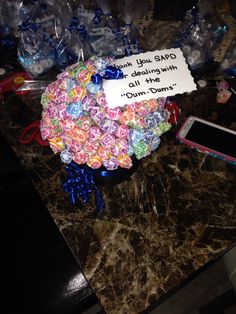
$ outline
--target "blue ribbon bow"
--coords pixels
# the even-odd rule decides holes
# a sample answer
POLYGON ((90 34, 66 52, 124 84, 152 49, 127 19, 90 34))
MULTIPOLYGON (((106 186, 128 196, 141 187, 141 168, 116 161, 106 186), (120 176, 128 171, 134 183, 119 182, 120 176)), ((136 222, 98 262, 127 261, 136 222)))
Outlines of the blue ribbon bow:
POLYGON ((34 22, 28 21, 23 21, 21 25, 18 26, 19 30, 22 31, 27 31, 31 30, 35 32, 41 27, 41 25, 34 22))
POLYGON ((93 84, 98 85, 102 83, 103 79, 109 80, 110 79, 122 79, 124 76, 122 70, 116 67, 112 66, 107 66, 105 70, 105 72, 103 76, 98 73, 91 76, 91 80, 93 84))
POLYGON ((67 174, 66 180, 63 185, 65 192, 69 194, 70 199, 73 204, 76 204, 77 198, 81 199, 83 203, 88 203, 89 199, 89 194, 94 191, 95 193, 95 202, 97 211, 100 212, 105 209, 105 204, 101 193, 95 184, 93 175, 84 168, 80 166, 72 161, 66 166, 67 174))
POLYGON ((70 30, 74 29, 78 29, 80 22, 79 24, 79 19, 76 17, 72 17, 69 25, 68 30, 72 31, 70 30))
POLYGON ((103 11, 99 8, 96 8, 95 11, 95 17, 94 15, 93 21, 94 25, 99 25, 101 22, 101 16, 103 15, 103 11))
POLYGON ((85 26, 84 25, 80 25, 79 19, 76 17, 72 17, 69 25, 67 29, 71 32, 72 30, 76 30, 78 31, 80 36, 83 38, 85 38, 87 35, 87 31, 85 26))

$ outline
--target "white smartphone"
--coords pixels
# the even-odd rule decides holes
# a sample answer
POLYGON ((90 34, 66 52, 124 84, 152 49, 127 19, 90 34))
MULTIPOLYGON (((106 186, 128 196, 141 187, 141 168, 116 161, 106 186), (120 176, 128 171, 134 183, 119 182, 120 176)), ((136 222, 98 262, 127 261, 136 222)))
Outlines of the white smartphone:
POLYGON ((232 130, 196 117, 190 115, 184 122, 177 133, 177 139, 183 143, 187 145, 197 149, 197 150, 225 160, 232 163, 236 164, 236 131, 232 130))

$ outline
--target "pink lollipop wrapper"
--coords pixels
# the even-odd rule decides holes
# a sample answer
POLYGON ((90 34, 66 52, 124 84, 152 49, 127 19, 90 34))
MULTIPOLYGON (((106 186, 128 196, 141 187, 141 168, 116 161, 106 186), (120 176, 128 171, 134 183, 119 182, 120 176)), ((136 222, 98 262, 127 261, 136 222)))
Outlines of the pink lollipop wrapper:
POLYGON ((104 147, 109 148, 110 148, 115 145, 115 138, 112 134, 106 133, 104 133, 101 137, 100 142, 104 147))
POLYGON ((100 128, 95 126, 92 126, 89 131, 89 137, 90 141, 94 141, 92 142, 99 140, 100 140, 100 138, 102 134, 102 132, 100 128))
POLYGON ((125 154, 124 155, 120 155, 118 156, 119 166, 123 168, 130 169, 132 166, 132 160, 129 155, 125 154))
POLYGON ((117 107, 117 108, 112 109, 106 108, 106 117, 112 120, 118 121, 121 118, 122 114, 122 113, 121 109, 117 107))
POLYGON ((123 124, 124 125, 119 125, 118 128, 116 132, 116 136, 120 138, 127 138, 129 133, 129 128, 128 126, 123 124))
POLYGON ((101 146, 99 147, 97 152, 102 161, 104 161, 110 159, 112 155, 112 151, 104 147, 101 146))
POLYGON ((78 118, 76 122, 77 126, 83 130, 87 132, 87 130, 88 132, 90 128, 92 123, 90 117, 86 116, 82 116, 78 118))
POLYGON ((100 142, 93 142, 89 140, 90 141, 86 141, 86 143, 84 145, 84 150, 89 153, 93 153, 94 154, 98 149, 100 144, 98 143, 100 142))
POLYGON ((74 153, 73 158, 73 159, 76 163, 81 164, 87 163, 89 156, 88 154, 83 151, 79 151, 81 152, 74 153))
POLYGON ((100 160, 99 156, 91 156, 88 160, 87 165, 88 163, 88 166, 94 169, 97 169, 101 167, 102 165, 101 158, 100 160))

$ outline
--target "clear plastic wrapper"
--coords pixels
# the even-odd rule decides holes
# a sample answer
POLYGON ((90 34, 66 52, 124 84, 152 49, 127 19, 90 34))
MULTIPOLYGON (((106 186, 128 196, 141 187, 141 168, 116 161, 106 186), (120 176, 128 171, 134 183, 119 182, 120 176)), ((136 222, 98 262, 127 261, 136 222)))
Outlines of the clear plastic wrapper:
POLYGON ((53 0, 54 2, 54 7, 56 18, 56 24, 57 30, 56 28, 57 34, 56 32, 56 37, 63 36, 63 35, 67 28, 73 15, 73 10, 70 2, 69 1, 59 0, 53 0))
POLYGON ((58 16, 56 8, 60 8, 60 4, 57 4, 59 5, 55 7, 51 5, 50 5, 43 1, 36 1, 38 0, 34 1, 34 5, 36 12, 34 19, 34 20, 38 25, 42 27, 44 33, 53 36, 51 35, 55 36, 58 31, 60 32, 61 30, 60 20, 58 16), (57 26, 58 28, 55 27, 57 26))
POLYGON ((45 40, 44 32, 41 26, 33 22, 24 22, 19 27, 20 31, 20 35, 18 47, 18 57, 19 61, 25 70, 30 73, 33 77, 37 77, 43 74, 53 67, 54 63, 54 49, 49 42, 45 40))
POLYGON ((18 25, 22 22, 22 20, 20 14, 20 10, 23 4, 23 0, 0 0, 1 12, 1 19, 4 24, 9 26, 16 34, 17 32, 18 25))
MULTIPOLYGON (((113 12, 114 11, 110 4, 108 0, 104 1, 96 0, 97 8, 94 10, 86 10, 83 6, 79 7, 76 11, 79 19, 82 24, 86 27, 88 34, 89 40, 93 49, 96 54, 103 56, 111 56, 117 58, 127 55, 127 42, 125 34, 125 29, 122 27, 120 30, 120 24, 118 19, 113 12)), ((137 54, 138 51, 137 47, 133 47, 133 48, 137 54)))
POLYGON ((211 40, 209 34, 206 29, 204 24, 200 21, 198 11, 195 7, 186 13, 186 17, 182 25, 180 33, 177 37, 178 39, 174 42, 174 47, 180 47, 185 57, 188 64, 192 70, 197 70, 203 66, 211 64, 214 61, 211 46, 211 40))
POLYGON ((144 10, 143 1, 125 0, 119 0, 117 4, 119 13, 124 24, 120 27, 120 35, 123 39, 124 45, 124 49, 125 55, 130 55, 134 54, 139 53, 142 51, 140 41, 140 36, 139 32, 137 28, 134 24, 134 21, 145 14, 144 10))
POLYGON ((55 64, 55 49, 65 33, 65 25, 72 13, 72 9, 67 1, 47 1, 49 0, 43 1, 35 0, 21 7, 21 18, 25 18, 23 22, 19 27, 20 33, 20 38, 18 48, 18 52, 19 60, 22 65, 33 77, 37 77, 49 71, 55 64))
POLYGON ((60 2, 58 2, 56 6, 51 5, 51 1, 43 0, 42 1, 36 0, 30 0, 32 1, 23 2, 19 10, 19 19, 20 23, 17 25, 19 25, 23 22, 27 22, 31 21, 35 23, 43 29, 44 33, 56 35, 60 27, 60 33, 62 28, 61 25, 61 21, 62 19, 59 13, 58 13, 61 9, 60 2), (57 28, 58 25, 58 30, 57 28))
POLYGON ((117 30, 118 26, 118 21, 117 19, 112 12, 112 9, 110 4, 108 0, 96 0, 96 3, 98 7, 96 11, 95 9, 95 15, 93 18, 94 25, 99 25, 104 27, 108 27, 112 30, 117 30))
POLYGON ((24 83, 20 87, 15 90, 15 93, 19 96, 27 96, 28 100, 30 98, 37 98, 41 97, 42 93, 46 90, 47 86, 51 83, 51 81, 45 80, 24 80, 24 83))
POLYGON ((78 18, 72 17, 69 26, 65 31, 63 36, 57 40, 55 48, 56 63, 59 69, 62 70, 66 68, 67 66, 77 62, 87 60, 91 56, 92 56, 94 52, 87 38, 87 31, 84 25, 80 25, 78 18))
POLYGON ((199 17, 200 21, 205 27, 210 37, 210 43, 211 49, 215 49, 219 46, 228 30, 228 26, 226 22, 223 21, 216 11, 213 5, 210 1, 206 0, 198 0, 199 17))
POLYGON ((220 64, 219 67, 218 71, 221 76, 232 77, 236 77, 236 37, 231 43, 226 52, 223 59, 220 64))
POLYGON ((92 29, 94 24, 93 20, 94 16, 94 10, 89 10, 84 8, 84 6, 80 5, 74 10, 74 16, 78 18, 81 24, 85 26, 88 32, 90 32, 90 29, 92 29))
POLYGON ((26 21, 30 19, 35 19, 37 16, 38 12, 38 8, 35 0, 35 3, 34 1, 26 3, 23 1, 22 0, 22 5, 20 6, 19 13, 19 17, 21 22, 26 21))
POLYGON ((98 7, 95 10, 93 14, 93 20, 88 29, 89 35, 89 39, 94 50, 97 54, 105 56, 108 55, 115 57, 124 56, 124 44, 120 35, 118 21, 112 13, 110 4, 108 0, 104 1, 97 0, 96 3, 98 7))

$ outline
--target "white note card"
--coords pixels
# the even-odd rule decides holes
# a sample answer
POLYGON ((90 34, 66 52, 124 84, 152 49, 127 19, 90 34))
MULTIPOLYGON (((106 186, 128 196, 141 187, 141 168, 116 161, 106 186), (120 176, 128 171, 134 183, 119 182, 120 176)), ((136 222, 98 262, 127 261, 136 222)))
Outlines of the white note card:
POLYGON ((109 108, 114 108, 120 106, 154 98, 166 97, 193 91, 196 90, 196 85, 180 48, 173 48, 164 50, 141 53, 120 59, 115 60, 112 65, 119 67, 123 71, 124 77, 123 79, 115 80, 103 80, 103 86, 109 108))

